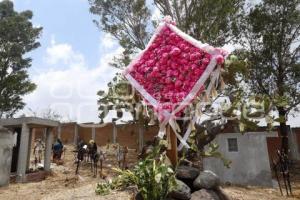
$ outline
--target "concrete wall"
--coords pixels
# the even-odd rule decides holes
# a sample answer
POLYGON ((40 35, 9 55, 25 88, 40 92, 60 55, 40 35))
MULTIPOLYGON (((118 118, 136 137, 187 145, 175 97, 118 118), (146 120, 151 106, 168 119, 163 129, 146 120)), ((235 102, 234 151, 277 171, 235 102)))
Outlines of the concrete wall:
POLYGON ((291 128, 290 132, 289 133, 289 142, 290 154, 290 158, 294 160, 300 160, 300 129, 298 128, 291 128))
POLYGON ((225 158, 232 161, 231 166, 229 169, 225 167, 220 159, 214 158, 205 158, 203 162, 203 166, 205 170, 211 170, 215 172, 220 178, 223 183, 229 182, 234 184, 249 185, 272 186, 272 178, 270 165, 269 161, 268 150, 266 139, 268 137, 273 137, 277 136, 277 133, 272 133, 260 132, 258 133, 246 133, 243 135, 239 133, 231 133, 219 134, 216 138, 214 142, 220 145, 219 150, 225 158), (237 138, 238 150, 237 152, 229 152, 228 147, 228 138, 237 138))
POLYGON ((7 130, 0 127, 0 187, 3 186, 9 185, 11 167, 12 155, 12 151, 14 140, 13 134, 7 130))

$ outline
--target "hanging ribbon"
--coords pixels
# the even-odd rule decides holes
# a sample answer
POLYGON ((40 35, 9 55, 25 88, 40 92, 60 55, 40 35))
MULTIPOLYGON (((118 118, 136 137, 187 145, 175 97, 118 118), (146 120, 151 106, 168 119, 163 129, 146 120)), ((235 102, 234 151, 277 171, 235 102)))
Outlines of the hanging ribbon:
MULTIPOLYGON (((206 82, 211 75, 210 83, 206 91, 206 95, 210 95, 211 92, 217 82, 220 74, 220 67, 215 69, 220 59, 221 54, 219 50, 207 44, 204 44, 187 35, 174 26, 175 24, 168 18, 166 18, 165 22, 160 25, 155 32, 155 33, 148 44, 145 50, 144 50, 138 55, 136 59, 132 61, 123 73, 126 78, 131 84, 143 97, 149 104, 153 106, 159 116, 160 122, 159 126, 159 130, 158 137, 163 138, 166 133, 166 127, 168 123, 172 129, 176 136, 181 143, 179 147, 180 149, 184 146, 188 148, 190 147, 186 142, 191 132, 191 128, 194 124, 197 118, 193 117, 190 125, 183 137, 180 135, 181 131, 176 121, 176 114, 180 112, 189 104, 195 99, 199 92, 206 82), (192 47, 185 46, 191 48, 196 48, 200 49, 206 53, 204 54, 210 54, 205 65, 205 70, 199 74, 199 79, 197 80, 198 76, 193 80, 197 82, 192 86, 190 91, 184 98, 181 102, 177 102, 178 106, 171 112, 168 111, 162 108, 163 103, 168 103, 166 102, 161 102, 154 98, 151 94, 156 94, 146 86, 147 91, 141 83, 142 83, 148 86, 151 81, 156 79, 149 79, 148 84, 143 83, 143 81, 138 82, 141 78, 135 75, 131 75, 130 72, 141 68, 135 68, 135 66, 146 66, 154 68, 155 64, 152 63, 159 62, 146 58, 141 62, 147 64, 140 64, 139 61, 142 60, 142 56, 148 52, 149 48, 157 48, 157 40, 156 43, 154 41, 159 34, 165 34, 160 32, 163 30, 167 30, 170 37, 175 34, 175 38, 183 40, 191 45, 192 43, 192 47), (153 46, 152 43, 156 44, 156 47, 153 46)), ((169 51, 170 55, 177 52, 181 53, 181 50, 176 47, 169 51)), ((140 71, 137 73, 144 73, 142 77, 145 78, 145 71, 141 72, 140 71)), ((183 65, 180 62, 176 64, 183 65)), ((185 48, 179 47, 183 50, 185 48)), ((155 85, 155 81, 154 83, 151 85, 155 85)), ((146 70, 145 67, 142 68, 146 70)))

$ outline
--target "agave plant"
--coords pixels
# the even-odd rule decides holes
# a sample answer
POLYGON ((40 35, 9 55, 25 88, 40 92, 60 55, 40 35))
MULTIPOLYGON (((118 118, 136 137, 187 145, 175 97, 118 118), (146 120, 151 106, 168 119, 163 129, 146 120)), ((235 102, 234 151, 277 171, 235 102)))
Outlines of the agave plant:
POLYGON ((108 194, 110 190, 117 189, 125 188, 131 185, 136 185, 140 193, 144 200, 164 200, 169 192, 176 185, 175 178, 175 174, 173 170, 170 166, 165 163, 166 156, 161 150, 161 146, 159 145, 154 148, 152 153, 145 159, 140 161, 133 170, 128 170, 114 169, 120 174, 110 183, 98 184, 96 189, 96 193, 102 195, 108 194))

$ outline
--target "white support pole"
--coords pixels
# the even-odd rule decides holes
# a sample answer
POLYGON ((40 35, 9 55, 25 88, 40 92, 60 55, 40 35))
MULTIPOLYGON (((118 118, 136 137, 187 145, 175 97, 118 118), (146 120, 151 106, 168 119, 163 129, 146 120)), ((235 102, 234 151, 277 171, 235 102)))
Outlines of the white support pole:
POLYGON ((33 130, 31 127, 29 130, 29 136, 28 145, 27 160, 26 170, 28 170, 30 166, 30 160, 31 150, 32 138, 32 134, 33 130))
POLYGON ((61 139, 61 124, 59 124, 58 129, 58 138, 61 139))
POLYGON ((29 140, 30 130, 27 124, 23 122, 22 126, 20 143, 18 160, 17 171, 17 181, 20 182, 25 182, 26 180, 26 176, 25 178, 26 173, 27 161, 28 152, 28 148, 29 140))
POLYGON ((46 134, 45 147, 44 165, 44 170, 49 172, 50 170, 51 158, 52 142, 53 135, 52 132, 52 128, 47 128, 46 134))
POLYGON ((116 123, 114 122, 112 122, 113 126, 113 142, 112 140, 113 144, 117 143, 116 139, 117 141, 117 130, 116 123))

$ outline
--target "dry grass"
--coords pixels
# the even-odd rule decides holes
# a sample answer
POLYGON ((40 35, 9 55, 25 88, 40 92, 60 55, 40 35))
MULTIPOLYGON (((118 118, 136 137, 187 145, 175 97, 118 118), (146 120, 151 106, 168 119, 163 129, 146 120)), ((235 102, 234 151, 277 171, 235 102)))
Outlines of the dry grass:
MULTIPOLYGON (((94 178, 92 173, 90 170, 90 165, 86 163, 80 168, 78 176, 75 176, 74 156, 72 152, 74 147, 69 145, 66 152, 63 165, 57 165, 53 164, 53 173, 45 180, 37 183, 15 184, 10 184, 9 187, 3 188, 0 189, 0 199, 3 200, 70 200, 78 199, 83 200, 93 199, 114 200, 128 200, 132 199, 132 194, 128 191, 115 191, 106 196, 97 196, 94 191, 97 183, 103 181, 100 177, 94 178)), ((294 179, 293 180, 294 193, 296 197, 292 198, 288 198, 282 197, 277 189, 254 187, 239 187, 235 186, 225 187, 224 190, 231 196, 233 200, 275 200, 290 199, 288 200, 300 199, 300 179, 294 179)), ((108 153, 108 157, 104 165, 104 173, 108 176, 113 176, 112 167, 117 167, 116 157, 114 156, 114 152, 112 148, 106 150, 108 153)), ((133 166, 136 161, 136 153, 134 150, 130 150, 129 155, 129 165, 133 166)))

